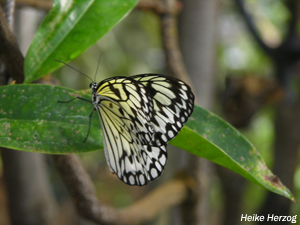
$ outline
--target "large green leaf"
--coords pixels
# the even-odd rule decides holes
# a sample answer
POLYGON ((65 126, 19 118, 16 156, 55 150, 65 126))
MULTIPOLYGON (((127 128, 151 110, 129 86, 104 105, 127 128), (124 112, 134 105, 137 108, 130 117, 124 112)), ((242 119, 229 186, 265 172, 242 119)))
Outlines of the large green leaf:
MULTIPOLYGON (((19 150, 39 152, 56 154, 82 152, 97 150, 102 148, 102 137, 98 118, 94 116, 92 122, 92 128, 87 143, 83 143, 88 131, 89 116, 93 109, 93 105, 87 102, 76 99, 70 103, 58 103, 58 100, 63 101, 69 100, 79 95, 75 90, 55 86, 43 85, 9 85, 0 87, 0 146, 6 147, 19 150)), ((86 94, 80 94, 81 97, 91 100, 91 96, 86 94)))
POLYGON ((253 145, 234 128, 229 124, 214 114, 200 107, 196 106, 192 115, 176 138, 170 141, 171 144, 187 151, 193 154, 207 159, 218 164, 228 168, 233 171, 243 176, 249 180, 266 188, 276 193, 284 196, 294 201, 296 200, 289 189, 282 184, 279 178, 270 171, 262 158, 253 145))
MULTIPOLYGON (((93 116, 90 135, 86 143, 82 143, 88 131, 88 126, 89 116, 93 109, 93 105, 87 102, 76 99, 69 103, 59 103, 56 101, 67 101, 79 95, 84 98, 91 99, 91 94, 86 94, 86 92, 77 92, 71 89, 56 86, 42 85, 30 85, 12 85, 0 87, 0 146, 19 150, 57 154, 84 152, 103 149, 102 136, 99 120, 96 115, 93 116)), ((170 142, 172 144, 190 152, 195 155, 202 157, 228 168, 250 180, 274 192, 294 200, 293 195, 267 167, 259 154, 251 144, 236 130, 220 118, 208 111, 196 105, 194 111, 190 119, 177 137, 170 142)))
POLYGON ((57 68, 62 65, 52 60, 56 59, 65 62, 72 60, 93 44, 103 36, 125 16, 126 16, 139 0, 72 0, 64 1, 54 0, 53 7, 41 24, 27 53, 25 60, 24 70, 25 74, 25 83, 28 83, 39 78, 57 68))

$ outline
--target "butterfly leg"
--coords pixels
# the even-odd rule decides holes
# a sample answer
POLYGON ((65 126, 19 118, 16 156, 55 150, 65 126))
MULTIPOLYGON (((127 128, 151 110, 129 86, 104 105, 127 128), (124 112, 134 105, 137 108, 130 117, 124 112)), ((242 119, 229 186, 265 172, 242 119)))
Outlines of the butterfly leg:
MULTIPOLYGON (((68 101, 60 101, 58 100, 59 103, 68 103, 76 99, 78 99, 91 103, 93 102, 91 101, 80 97, 76 97, 68 101)), ((90 115, 89 120, 89 127, 87 135, 84 141, 82 142, 85 143, 88 137, 90 131, 91 119, 92 116, 95 110, 95 108, 90 115)))
POLYGON ((82 142, 85 143, 89 135, 91 123, 91 119, 93 114, 96 109, 94 109, 90 115, 89 118, 89 127, 87 135, 84 141, 82 142))
POLYGON ((92 101, 79 97, 76 97, 68 101, 60 101, 58 100, 59 103, 68 103, 76 99, 79 99, 87 102, 92 103, 92 101))

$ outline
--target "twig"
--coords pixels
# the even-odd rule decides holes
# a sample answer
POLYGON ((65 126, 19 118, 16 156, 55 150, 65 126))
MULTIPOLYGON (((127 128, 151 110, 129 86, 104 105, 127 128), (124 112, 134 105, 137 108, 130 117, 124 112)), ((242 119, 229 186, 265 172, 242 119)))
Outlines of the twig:
MULTIPOLYGON (((36 8, 37 9, 45 10, 47 11, 51 9, 53 2, 52 0, 42 0, 44 1, 36 0, 15 0, 17 8, 18 7, 23 7, 27 6, 36 8)), ((0 2, 1 4, 5 2, 5 0, 0 0, 0 2)))
MULTIPOLYGON (((281 85, 287 89, 292 90, 289 88, 291 76, 287 68, 292 64, 296 63, 300 58, 300 45, 298 39, 299 39, 298 35, 296 31, 297 22, 299 18, 299 0, 292 0, 287 3, 287 6, 290 12, 291 16, 289 23, 289 28, 287 33, 284 39, 279 46, 275 48, 271 48, 265 44, 259 35, 256 27, 253 23, 249 15, 245 9, 243 0, 234 0, 238 7, 251 33, 258 44, 261 48, 270 58, 273 62, 276 69, 275 75, 278 81, 281 85)), ((291 94, 286 93, 286 98, 290 98, 291 94)))
POLYGON ((180 204, 185 198, 187 194, 188 188, 183 180, 179 179, 174 179, 161 186, 146 196, 141 200, 126 208, 119 210, 103 204, 99 202, 95 196, 95 192, 92 185, 90 178, 83 168, 77 156, 73 155, 64 156, 60 155, 54 155, 53 157, 56 165, 66 185, 72 196, 78 211, 82 216, 97 223, 102 224, 137 224, 149 220, 162 211, 172 206, 180 204))
POLYGON ((180 1, 174 1, 174 4, 171 5, 171 7, 165 5, 163 1, 161 0, 140 0, 136 6, 136 9, 152 11, 159 15, 161 15, 165 13, 173 14, 174 15, 178 15, 178 14, 182 9, 182 2, 180 1))
POLYGON ((163 2, 166 9, 161 15, 161 25, 163 45, 165 50, 168 67, 175 76, 189 84, 193 90, 195 90, 192 86, 191 80, 184 65, 181 52, 179 46, 178 35, 176 14, 174 14, 175 4, 176 6, 176 0, 164 0, 163 2))
POLYGON ((4 64, 11 77, 15 80, 16 80, 16 83, 23 83, 24 78, 24 74, 23 69, 24 58, 17 44, 16 40, 14 36, 10 30, 8 25, 6 21, 4 13, 0 6, 0 59, 4 64))
POLYGON ((246 10, 244 5, 244 1, 242 0, 234 0, 246 23, 246 26, 247 24, 249 30, 252 34, 259 46, 269 55, 273 55, 273 49, 266 45, 265 43, 260 36, 256 26, 254 24, 250 16, 246 10))
POLYGON ((287 48, 290 53, 291 60, 298 61, 300 58, 300 48, 299 37, 297 27, 300 18, 299 13, 300 2, 297 0, 286 1, 286 5, 290 13, 290 18, 288 26, 288 31, 282 42, 281 47, 282 49, 283 47, 287 48))
POLYGON ((163 13, 165 9, 163 3, 162 5, 161 1, 155 0, 140 0, 136 6, 136 9, 143 10, 152 11, 158 14, 159 14, 163 13))
POLYGON ((146 10, 151 10, 160 16, 161 20, 161 25, 163 45, 166 53, 166 58, 168 67, 175 77, 179 78, 187 83, 192 87, 192 83, 183 62, 182 55, 179 46, 178 38, 177 21, 177 15, 182 7, 182 3, 178 1, 174 0, 161 0, 163 1, 155 0, 141 0, 138 4, 136 8, 146 10))
POLYGON ((95 192, 91 181, 88 175, 84 169, 81 165, 79 160, 77 156, 73 155, 54 155, 53 158, 56 166, 64 181, 67 188, 70 192, 79 213, 83 216, 91 220, 99 223, 108 224, 115 224, 117 221, 117 212, 113 209, 108 206, 102 205, 99 203, 95 195, 95 192))
POLYGON ((127 224, 140 224, 153 218, 161 212, 178 205, 182 203, 187 196, 188 190, 189 190, 187 184, 186 179, 175 178, 177 179, 172 179, 167 182, 163 184, 140 200, 135 203, 127 208, 120 210, 120 218, 127 224))
MULTIPOLYGON (((11 31, 13 31, 13 22, 14 24, 13 17, 14 5, 14 1, 9 0, 5 0, 3 3, 3 8, 5 15, 7 23, 8 26, 11 31)), ((0 85, 6 85, 9 79, 9 74, 5 68, 5 67, 1 61, 0 62, 0 85)))
POLYGON ((286 4, 287 7, 290 12, 290 21, 288 27, 288 32, 287 32, 283 42, 287 41, 285 40, 290 40, 291 37, 293 37, 297 36, 297 26, 299 18, 299 1, 297 0, 290 0, 292 1, 287 1, 286 4))

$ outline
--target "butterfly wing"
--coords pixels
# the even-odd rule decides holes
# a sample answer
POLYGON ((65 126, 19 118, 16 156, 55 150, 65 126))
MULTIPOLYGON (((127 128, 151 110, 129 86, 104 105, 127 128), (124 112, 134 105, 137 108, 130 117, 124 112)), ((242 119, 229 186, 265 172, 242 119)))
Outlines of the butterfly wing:
POLYGON ((151 119, 153 115, 153 103, 145 86, 129 78, 115 78, 113 79, 108 79, 99 83, 95 98, 100 98, 100 103, 96 107, 102 125, 104 148, 107 161, 110 168, 123 182, 132 185, 144 185, 160 176, 166 163, 167 158, 166 145, 155 146, 152 144, 154 133, 151 123, 151 119))
POLYGON ((143 74, 130 77, 143 84, 147 88, 148 92, 152 98, 154 107, 153 114, 151 121, 152 126, 155 132, 154 136, 155 144, 158 146, 166 144, 170 140, 176 136, 181 129, 192 113, 194 108, 194 99, 195 99, 190 87, 182 81, 172 77, 168 76, 164 76, 156 74, 143 74))

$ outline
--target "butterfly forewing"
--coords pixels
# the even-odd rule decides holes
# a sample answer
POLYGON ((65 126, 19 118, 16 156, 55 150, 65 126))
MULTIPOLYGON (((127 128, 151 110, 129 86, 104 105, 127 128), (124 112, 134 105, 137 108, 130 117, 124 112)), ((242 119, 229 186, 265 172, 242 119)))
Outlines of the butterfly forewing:
MULTIPOLYGON (((152 141, 152 137, 154 133, 153 129, 151 125, 151 120, 153 113, 153 105, 152 100, 149 96, 145 87, 137 82, 128 78, 121 77, 113 79, 109 78, 108 81, 103 81, 99 83, 97 92, 95 92, 95 95, 101 98, 106 97, 110 102, 109 107, 118 104, 119 106, 118 111, 124 119, 132 122, 129 127, 132 131, 134 127, 140 136, 141 143, 147 144, 152 141)), ((116 111, 116 109, 113 110, 116 111)))
POLYGON ((144 74, 130 77, 143 84, 147 89, 153 101, 154 108, 151 123, 154 130, 155 131, 154 138, 156 145, 163 145, 176 136, 190 116, 192 114, 194 106, 194 96, 189 86, 180 80, 169 76, 164 76, 156 74, 144 74))

